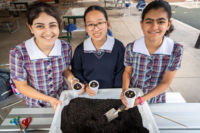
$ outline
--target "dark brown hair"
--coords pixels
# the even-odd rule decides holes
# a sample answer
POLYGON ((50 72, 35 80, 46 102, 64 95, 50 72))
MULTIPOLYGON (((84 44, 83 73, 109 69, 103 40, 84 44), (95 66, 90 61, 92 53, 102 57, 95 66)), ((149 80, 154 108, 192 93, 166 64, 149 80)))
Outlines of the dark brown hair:
POLYGON ((103 13, 103 14, 107 22, 108 20, 108 16, 105 9, 103 7, 95 5, 88 7, 85 12, 84 15, 84 21, 86 24, 86 17, 87 13, 91 12, 89 11, 94 11, 95 10, 100 12, 103 13))
MULTIPOLYGON (((142 13, 142 14, 141 18, 143 23, 145 16, 150 10, 155 9, 163 8, 167 13, 168 17, 168 20, 169 22, 172 16, 171 7, 168 2, 167 2, 163 0, 156 0, 154 1, 153 1, 147 5, 144 9, 142 13)), ((172 24, 169 29, 169 30, 166 31, 165 36, 169 36, 170 33, 174 30, 174 26, 172 24)))
POLYGON ((55 18, 57 21, 59 25, 59 29, 61 26, 61 19, 59 14, 55 7, 54 7, 49 4, 42 2, 36 2, 31 5, 29 7, 26 15, 28 24, 31 25, 33 24, 33 20, 39 17, 40 13, 44 13, 43 12, 55 18))

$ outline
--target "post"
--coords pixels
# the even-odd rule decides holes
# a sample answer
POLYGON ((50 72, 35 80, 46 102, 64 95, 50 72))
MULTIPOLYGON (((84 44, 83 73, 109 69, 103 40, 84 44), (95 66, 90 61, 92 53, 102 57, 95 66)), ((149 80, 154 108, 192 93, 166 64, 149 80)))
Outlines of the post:
POLYGON ((200 49, 200 34, 199 34, 196 44, 195 43, 195 48, 200 49))

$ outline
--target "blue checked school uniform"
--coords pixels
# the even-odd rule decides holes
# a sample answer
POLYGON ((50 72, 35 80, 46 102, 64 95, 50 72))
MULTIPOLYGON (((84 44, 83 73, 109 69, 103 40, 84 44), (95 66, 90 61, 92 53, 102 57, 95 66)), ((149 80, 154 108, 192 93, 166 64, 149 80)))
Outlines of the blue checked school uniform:
POLYGON ((103 46, 97 51, 92 42, 91 38, 87 39, 76 48, 72 61, 72 71, 75 76, 76 77, 83 83, 88 83, 92 80, 97 80, 99 83, 99 88, 121 88, 122 86, 122 74, 124 70, 124 67, 123 62, 125 49, 123 44, 118 40, 110 36, 107 36, 107 39, 103 46))
MULTIPOLYGON (((180 68, 183 51, 183 46, 174 42, 174 41, 167 37, 164 37, 162 45, 151 55, 149 53, 147 48, 146 47, 144 37, 142 37, 134 42, 127 45, 125 52, 124 63, 125 66, 131 66, 133 67, 133 71, 131 76, 130 87, 136 88, 140 88, 143 90, 144 94, 146 94, 153 89, 161 82, 164 72, 177 70, 180 68)), ((153 98, 148 101, 150 103, 161 103, 166 101, 165 98, 165 92, 153 98)))
MULTIPOLYGON (((39 49, 35 43, 34 38, 33 36, 32 38, 28 40, 23 43, 18 45, 13 49, 10 52, 10 65, 11 79, 11 83, 13 83, 13 80, 22 81, 28 80, 27 81, 28 85, 29 85, 41 93, 53 97, 58 98, 61 92, 64 90, 68 89, 68 87, 64 79, 63 75, 63 71, 70 65, 71 61, 71 55, 72 53, 71 46, 67 43, 58 39, 55 42, 55 44, 49 55, 50 56, 47 56, 39 49)), ((25 103, 30 106, 34 106, 38 107, 49 106, 50 104, 41 100, 33 99, 25 96, 25 103)), ((19 93, 16 88, 15 85, 12 85, 12 89, 17 93, 18 92, 19 93)))

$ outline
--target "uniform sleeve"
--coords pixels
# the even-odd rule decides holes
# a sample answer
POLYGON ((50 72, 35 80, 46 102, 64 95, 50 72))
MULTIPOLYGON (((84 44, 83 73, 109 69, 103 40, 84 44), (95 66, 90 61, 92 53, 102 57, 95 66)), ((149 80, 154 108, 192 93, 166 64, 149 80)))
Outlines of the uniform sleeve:
POLYGON ((71 65, 72 53, 72 48, 70 44, 65 42, 67 47, 66 46, 66 51, 67 51, 65 55, 66 65, 66 66, 70 66, 71 65))
POLYGON ((83 73, 82 63, 82 59, 81 55, 83 54, 83 50, 80 46, 80 44, 75 50, 72 61, 72 72, 76 78, 77 78, 83 83, 87 83, 87 80, 84 78, 83 73))
POLYGON ((133 49, 133 44, 131 43, 127 45, 125 50, 124 59, 124 66, 132 66, 133 62, 133 51, 132 53, 133 49))
POLYGON ((122 43, 121 42, 121 47, 119 49, 118 55, 117 60, 118 58, 117 63, 115 70, 115 77, 114 84, 114 88, 121 88, 122 86, 122 76, 124 69, 124 64, 123 63, 124 59, 124 55, 125 49, 122 43))
POLYGON ((171 58, 170 59, 169 63, 166 70, 171 71, 178 70, 180 68, 182 59, 183 51, 183 46, 179 44, 175 44, 174 46, 174 50, 171 58))
POLYGON ((22 81, 27 80, 27 73, 24 67, 25 65, 25 64, 22 53, 16 48, 12 50, 10 50, 9 56, 10 72, 11 79, 19 81, 22 81))

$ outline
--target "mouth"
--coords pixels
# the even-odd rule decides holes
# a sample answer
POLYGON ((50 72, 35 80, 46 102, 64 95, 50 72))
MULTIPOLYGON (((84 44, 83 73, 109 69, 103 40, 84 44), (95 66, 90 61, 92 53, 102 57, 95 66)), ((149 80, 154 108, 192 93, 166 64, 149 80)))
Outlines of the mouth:
POLYGON ((148 33, 153 35, 161 33, 158 31, 154 31, 152 32, 148 32, 148 33))
POLYGON ((102 37, 101 36, 101 34, 99 33, 95 33, 92 35, 96 38, 102 37))
POLYGON ((53 36, 42 36, 42 38, 46 40, 50 40, 55 38, 55 35, 51 35, 53 36))

